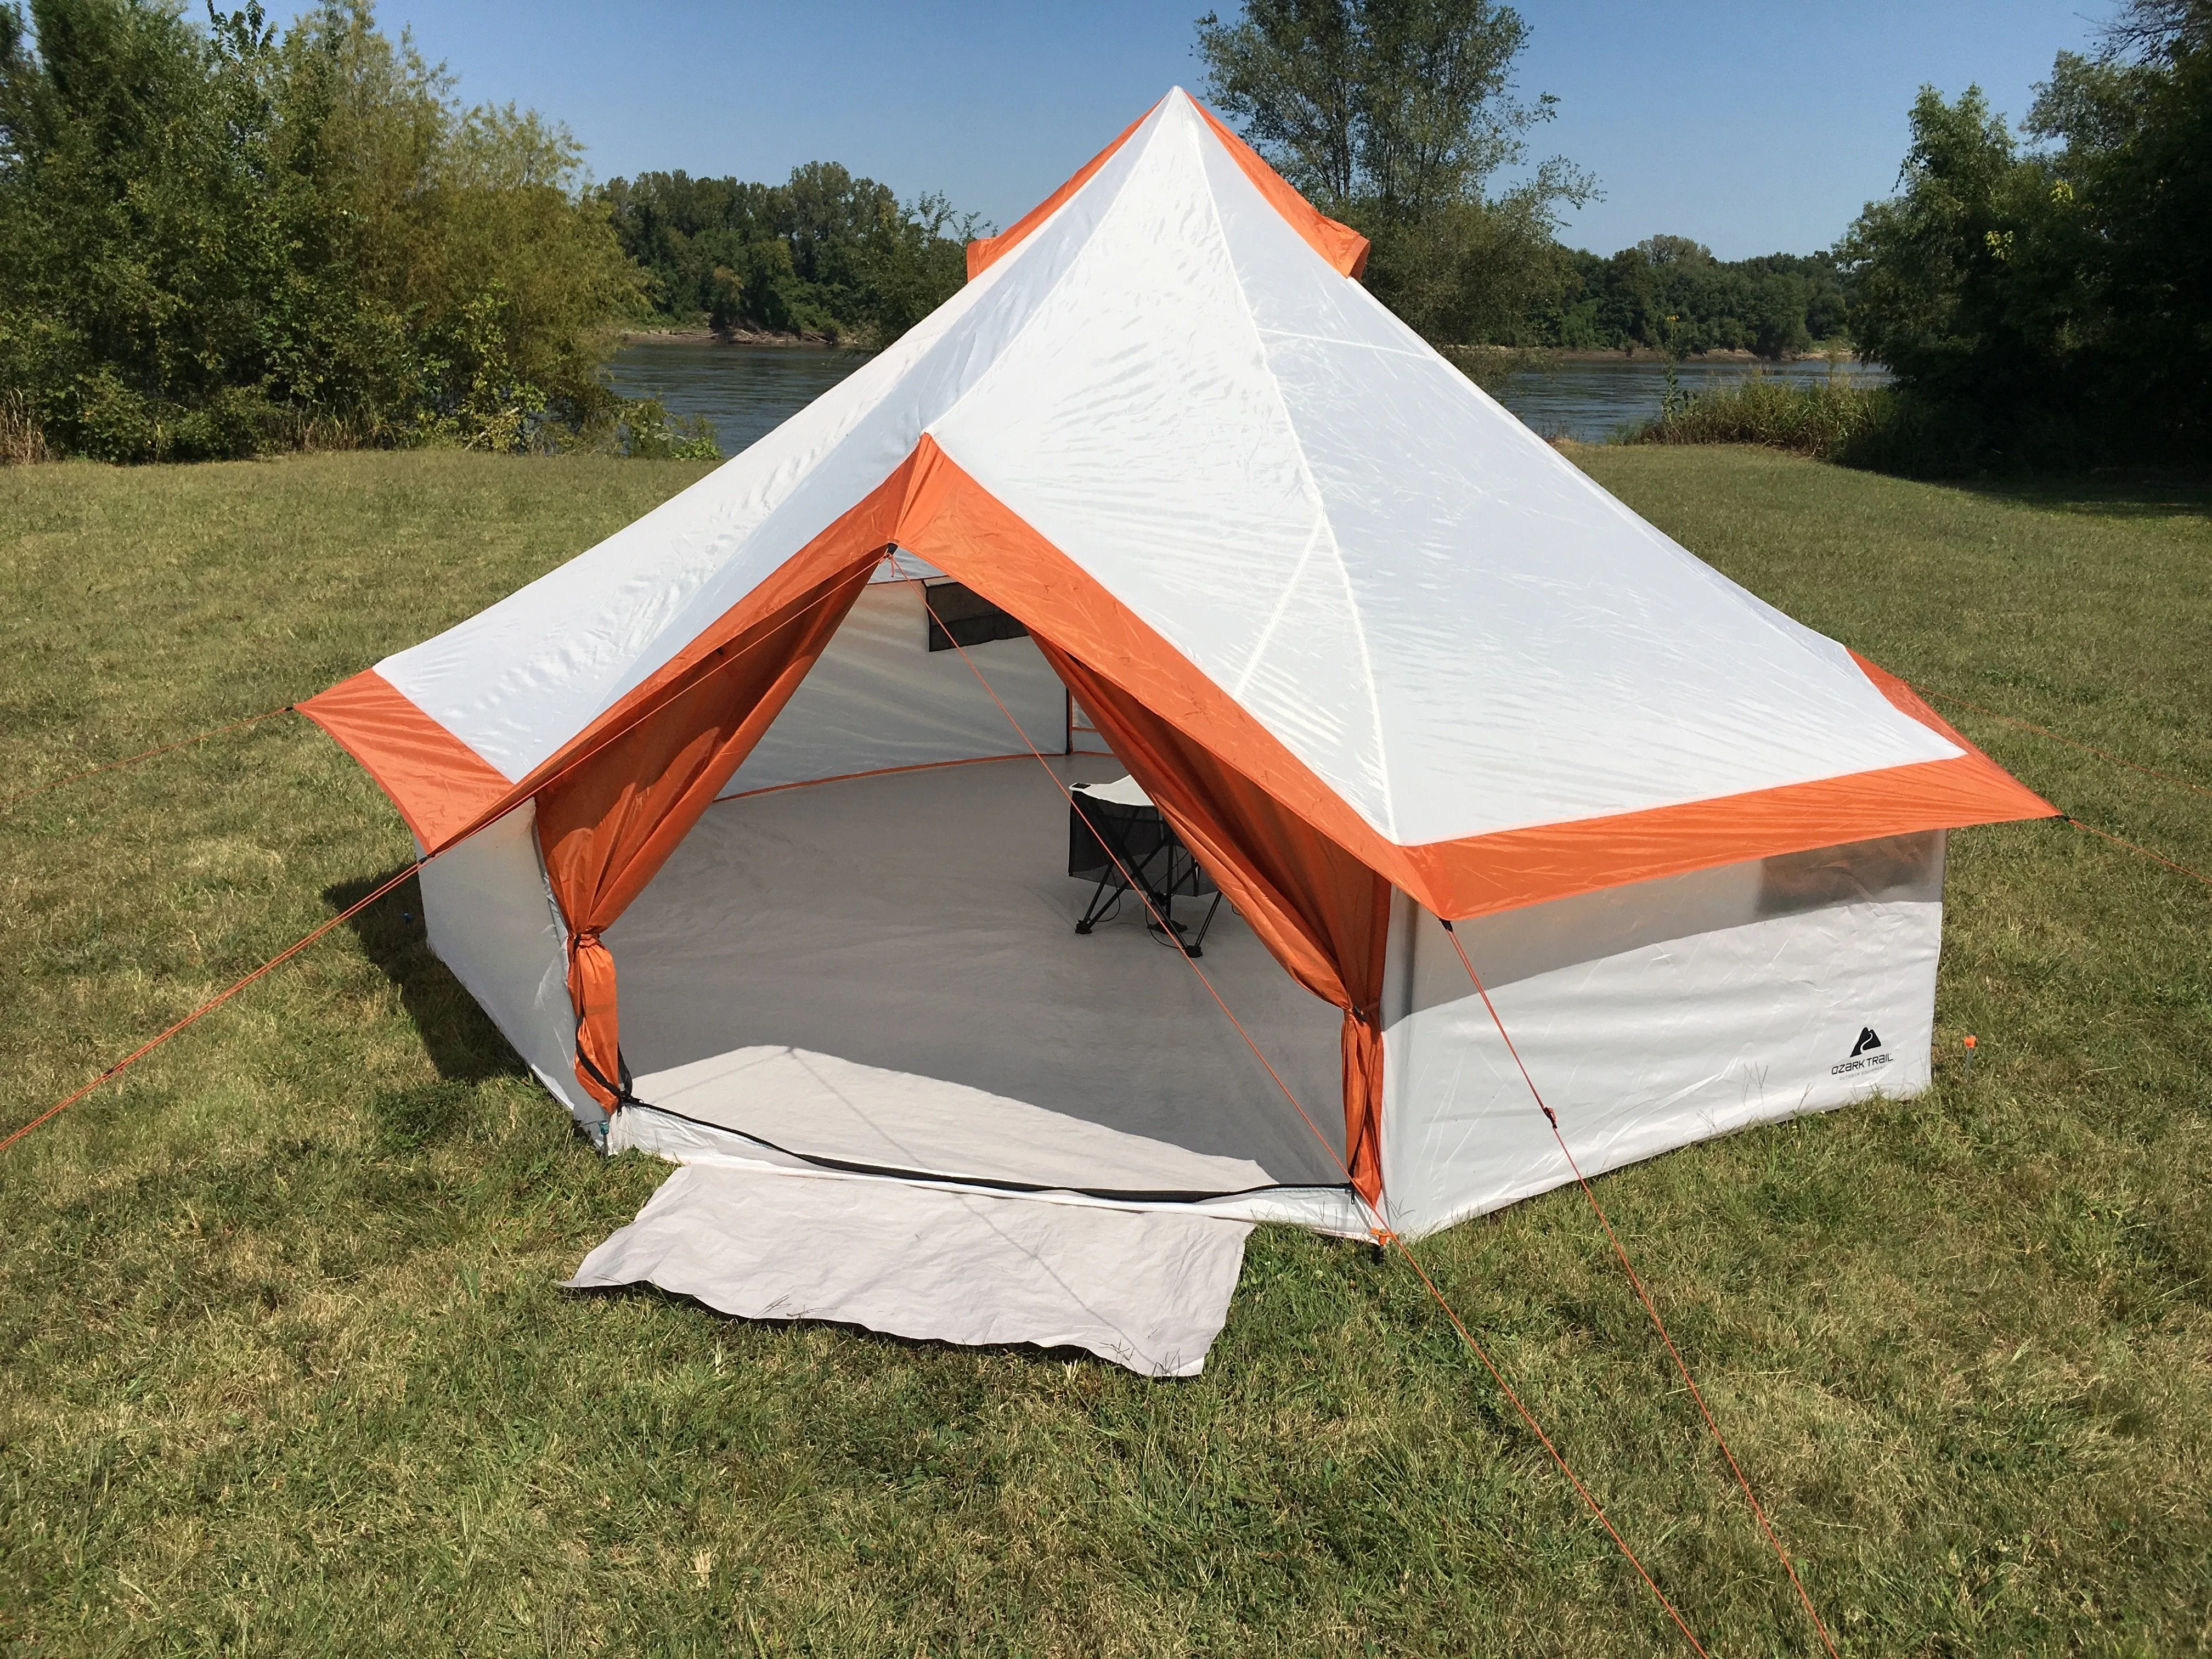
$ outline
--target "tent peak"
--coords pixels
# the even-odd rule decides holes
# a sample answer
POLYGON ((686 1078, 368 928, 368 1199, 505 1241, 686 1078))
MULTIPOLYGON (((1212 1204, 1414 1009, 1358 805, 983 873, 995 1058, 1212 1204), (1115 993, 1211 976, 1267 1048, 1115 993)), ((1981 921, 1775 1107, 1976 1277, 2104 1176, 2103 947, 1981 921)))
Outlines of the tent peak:
POLYGON ((1180 84, 1174 86, 1049 197, 1003 233, 971 242, 967 249, 969 280, 972 281, 1018 246, 1062 209, 1141 131, 1168 111, 1194 116, 1283 218, 1340 274, 1356 279, 1364 271, 1369 249, 1368 240, 1352 228, 1324 216, 1293 188, 1263 157, 1180 84))

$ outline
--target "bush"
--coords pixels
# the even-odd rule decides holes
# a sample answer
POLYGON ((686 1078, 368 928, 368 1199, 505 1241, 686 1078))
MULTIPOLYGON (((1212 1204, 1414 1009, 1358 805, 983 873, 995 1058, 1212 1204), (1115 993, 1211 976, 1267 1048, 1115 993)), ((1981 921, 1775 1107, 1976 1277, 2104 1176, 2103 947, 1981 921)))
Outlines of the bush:
POLYGON ((1868 205, 1842 250, 1855 277, 1851 328, 1864 353, 1889 365, 1940 446, 1986 471, 2171 463, 2198 471, 2212 447, 2212 0, 2130 0, 2094 56, 2061 52, 2030 113, 2026 147, 1976 88, 1949 101, 1924 88, 1911 112, 1912 138, 1897 198, 1868 205))
POLYGON ((17 392, 0 392, 0 465, 34 464, 52 459, 43 432, 27 400, 17 392))
POLYGON ((619 452, 630 458, 656 459, 721 460, 714 425, 704 416, 672 416, 658 399, 648 398, 623 404, 617 428, 619 452))
POLYGON ((1823 381, 1792 384, 1754 374, 1722 387, 1684 398, 1628 435, 1626 442, 1642 444, 1756 444, 1821 459, 1847 459, 1856 449, 1864 451, 1883 428, 1897 423, 1896 394, 1890 388, 1863 384, 1842 373, 1832 373, 1823 381))
POLYGON ((2020 416, 2008 429, 2005 447, 1996 446, 1989 425, 1974 411, 1905 386, 1868 385, 1838 372, 1820 383, 1789 384, 1756 374, 1711 392, 1685 395, 1657 417, 1629 433, 1622 441, 1633 444, 1754 444, 1897 476, 1936 478, 2085 470, 2097 463, 2102 452, 2086 445, 2077 427, 2056 416, 2020 416))
POLYGON ((325 0, 279 34, 257 2, 198 29, 156 0, 33 0, 29 11, 0 3, 0 392, 57 449, 114 460, 191 459, 307 446, 451 441, 503 450, 542 446, 611 421, 617 401, 597 375, 610 326, 638 307, 642 276, 613 238, 605 206, 579 192, 576 147, 566 133, 513 107, 461 109, 445 76, 379 33, 366 0, 325 0))

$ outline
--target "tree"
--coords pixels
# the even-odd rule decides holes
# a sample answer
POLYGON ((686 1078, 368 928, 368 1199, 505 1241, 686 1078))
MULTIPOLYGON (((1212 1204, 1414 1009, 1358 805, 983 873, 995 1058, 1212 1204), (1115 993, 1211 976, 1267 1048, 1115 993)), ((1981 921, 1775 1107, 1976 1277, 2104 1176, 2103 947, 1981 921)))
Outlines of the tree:
POLYGON ((1867 206, 1844 246, 1856 278, 1851 325, 1863 352, 1889 365, 1904 385, 1940 402, 2002 418, 2002 406, 2039 407, 2050 401, 2063 331, 2053 325, 2069 296, 2049 294, 2051 179, 2039 161, 2022 157, 2008 129, 1975 87, 1949 103, 1932 88, 1923 87, 1911 113, 1911 141, 1900 176, 1904 188, 1894 199, 1867 206))
POLYGON ((1864 350, 1890 364, 1951 466, 2070 465, 2102 459, 2203 460, 2212 442, 2212 0, 2136 0, 2120 12, 2095 54, 2060 53, 2026 126, 2042 148, 2023 147, 1974 88, 1952 103, 1924 88, 1912 111, 1912 138, 1895 198, 1867 206, 1844 248, 1856 282, 1852 325, 1864 350))
POLYGON ((1509 337, 1531 310, 1558 293, 1567 270, 1553 239, 1559 208, 1587 200, 1595 189, 1589 176, 1553 157, 1522 184, 1494 198, 1486 192, 1496 173, 1526 158, 1525 134, 1554 112, 1549 94, 1527 105, 1510 96, 1512 67, 1528 37, 1519 14, 1491 0, 1249 0, 1232 21, 1210 14, 1198 23, 1198 48, 1209 70, 1209 94, 1282 173, 1324 210, 1364 231, 1374 245, 1365 280, 1382 300, 1430 337, 1464 341, 1509 337))
POLYGON ((221 64, 210 41, 171 14, 149 7, 86 1, 39 5, 34 53, 20 10, 0 7, 0 289, 9 296, 0 320, 0 378, 27 398, 50 434, 97 453, 232 453, 246 447, 265 410, 258 371, 234 378, 228 368, 259 356, 259 297, 271 284, 272 227, 255 177, 258 137, 240 71, 221 64))
POLYGON ((1330 212, 1348 210, 1361 180, 1363 102, 1368 55, 1358 13, 1346 0, 1249 0, 1238 20, 1226 24, 1211 12, 1197 22, 1199 52, 1208 66, 1210 95, 1291 184, 1330 212))
POLYGON ((513 448, 610 418, 614 400, 596 374, 607 328, 637 306, 640 275, 610 233, 605 208, 579 196, 576 147, 565 133, 525 112, 457 106, 447 77, 380 33, 366 3, 326 0, 279 34, 256 2, 195 29, 173 8, 142 0, 35 0, 30 12, 0 4, 0 390, 64 449, 121 460, 246 454, 286 444, 453 440, 513 448))
POLYGON ((2083 316, 2078 320, 2084 395, 2119 434, 2199 461, 2212 454, 2212 0, 2134 0, 2106 31, 2101 51, 2093 56, 2062 52, 2030 113, 2029 131, 2052 145, 2053 214, 2069 224, 2063 252, 2079 264, 2083 316), (2154 416, 2154 432, 2120 411, 2154 416))

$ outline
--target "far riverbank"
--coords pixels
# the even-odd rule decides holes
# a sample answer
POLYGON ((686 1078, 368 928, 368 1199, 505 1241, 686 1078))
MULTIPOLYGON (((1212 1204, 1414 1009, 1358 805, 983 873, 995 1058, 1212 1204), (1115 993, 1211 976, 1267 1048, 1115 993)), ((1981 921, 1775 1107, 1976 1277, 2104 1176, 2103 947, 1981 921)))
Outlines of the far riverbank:
MULTIPOLYGON (((672 414, 708 419, 724 454, 734 455, 845 377, 870 355, 821 340, 726 338, 703 330, 629 336, 606 368, 610 382, 624 398, 657 398, 672 414)), ((1498 394, 1504 404, 1541 435, 1601 443, 1658 415, 1668 390, 1667 361, 1649 353, 1540 354, 1507 376, 1498 394)), ((1674 364, 1675 386, 1688 391, 1708 390, 1753 374, 1791 382, 1814 380, 1838 371, 1873 383, 1889 378, 1880 367, 1816 357, 1781 363, 1716 353, 1674 364)))
POLYGON ((744 330, 720 330, 710 328, 671 328, 626 331, 618 337, 621 348, 646 343, 662 343, 687 346, 733 346, 780 349, 848 350, 853 349, 848 342, 811 332, 794 333, 744 330))
MULTIPOLYGON (((798 333, 703 327, 670 327, 626 331, 617 337, 621 348, 641 344, 759 347, 778 349, 856 350, 851 340, 804 331, 798 333)), ((1668 354, 1637 343, 1621 349, 1480 346, 1444 347, 1448 354, 1487 355, 1550 362, 1615 362, 1664 363, 1668 354)), ((1833 348, 1812 349, 1779 359, 1764 358, 1747 349, 1724 348, 1690 355, 1679 361, 1686 364, 1724 363, 1745 368, 1838 362, 1857 364, 1845 351, 1833 348)))

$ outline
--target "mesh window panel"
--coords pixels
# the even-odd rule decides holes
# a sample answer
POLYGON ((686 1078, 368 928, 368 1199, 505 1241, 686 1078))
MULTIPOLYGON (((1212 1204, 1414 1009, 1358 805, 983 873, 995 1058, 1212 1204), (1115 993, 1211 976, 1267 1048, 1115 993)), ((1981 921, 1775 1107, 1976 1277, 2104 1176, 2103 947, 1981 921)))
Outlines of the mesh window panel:
POLYGON ((1028 637, 1028 629, 1019 621, 957 582, 929 584, 925 591, 929 616, 927 648, 932 653, 953 649, 956 646, 974 647, 994 641, 1028 637))
POLYGON ((1791 915, 1839 904, 1912 899, 1941 900, 1943 842, 1941 832, 1925 832, 1856 842, 1764 860, 1756 915, 1763 917, 1791 915))

